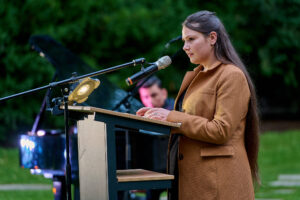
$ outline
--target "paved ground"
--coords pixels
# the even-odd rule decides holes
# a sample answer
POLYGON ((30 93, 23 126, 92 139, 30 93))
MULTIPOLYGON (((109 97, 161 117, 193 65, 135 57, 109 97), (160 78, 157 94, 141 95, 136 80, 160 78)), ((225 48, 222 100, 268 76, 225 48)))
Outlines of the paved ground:
MULTIPOLYGON (((273 181, 268 184, 272 187, 274 187, 274 190, 271 192, 274 194, 281 194, 279 195, 286 194, 291 194, 295 192, 295 187, 300 187, 300 174, 280 174, 277 179, 276 181, 273 181), (280 186, 280 190, 275 188, 279 188, 280 186)), ((284 200, 282 199, 267 199, 259 198, 255 200, 284 200)))
POLYGON ((15 190, 13 191, 18 190, 50 190, 52 189, 52 185, 40 184, 0 184, 0 191, 7 190, 5 191, 11 190, 15 190))
POLYGON ((281 174, 277 177, 279 178, 275 181, 270 182, 269 184, 274 187, 281 187, 279 186, 286 187, 300 187, 300 174, 281 174))

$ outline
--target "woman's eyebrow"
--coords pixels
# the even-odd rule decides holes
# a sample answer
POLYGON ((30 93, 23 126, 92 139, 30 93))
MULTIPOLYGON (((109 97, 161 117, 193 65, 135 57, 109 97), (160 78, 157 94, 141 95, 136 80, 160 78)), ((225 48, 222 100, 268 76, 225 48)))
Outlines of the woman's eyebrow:
POLYGON ((183 42, 186 38, 194 37, 194 35, 190 34, 188 35, 187 35, 184 37, 182 37, 183 42))

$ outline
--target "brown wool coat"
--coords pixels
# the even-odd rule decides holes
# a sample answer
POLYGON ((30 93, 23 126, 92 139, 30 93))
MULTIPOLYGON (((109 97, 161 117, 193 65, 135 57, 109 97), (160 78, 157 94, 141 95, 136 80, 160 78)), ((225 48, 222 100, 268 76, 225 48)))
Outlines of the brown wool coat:
POLYGON ((203 71, 201 65, 186 74, 175 102, 175 106, 181 93, 186 90, 182 106, 184 112, 171 111, 166 120, 172 122, 178 122, 182 123, 181 127, 172 130, 172 134, 181 133, 178 150, 179 186, 179 200, 254 200, 254 192, 250 168, 244 144, 244 134, 246 117, 250 96, 250 92, 246 78, 242 71, 237 66, 223 64, 217 62, 211 67, 203 71))

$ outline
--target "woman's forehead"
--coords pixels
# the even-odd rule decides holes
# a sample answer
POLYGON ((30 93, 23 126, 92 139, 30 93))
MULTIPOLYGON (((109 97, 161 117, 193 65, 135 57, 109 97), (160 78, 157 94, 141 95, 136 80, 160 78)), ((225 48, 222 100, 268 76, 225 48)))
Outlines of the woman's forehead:
POLYGON ((189 28, 185 26, 183 26, 182 31, 182 37, 183 39, 187 37, 199 35, 200 33, 189 28))

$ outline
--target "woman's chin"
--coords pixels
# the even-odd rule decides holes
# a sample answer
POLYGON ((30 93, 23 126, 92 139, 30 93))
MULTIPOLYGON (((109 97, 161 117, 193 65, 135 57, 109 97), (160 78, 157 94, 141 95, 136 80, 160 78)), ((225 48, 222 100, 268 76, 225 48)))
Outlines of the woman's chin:
POLYGON ((197 61, 191 58, 190 57, 190 62, 193 64, 199 65, 200 63, 197 61))

